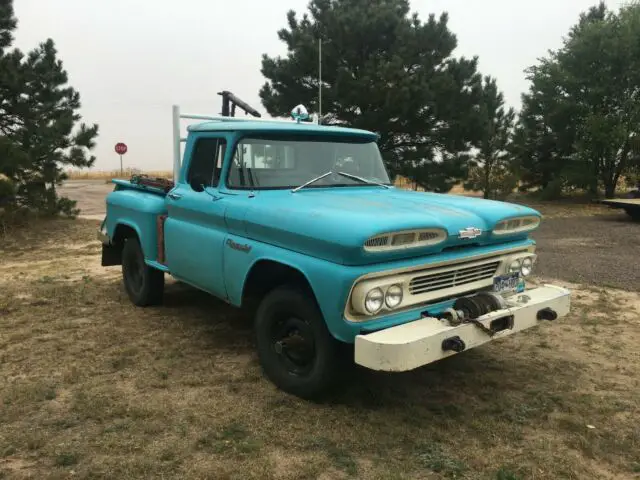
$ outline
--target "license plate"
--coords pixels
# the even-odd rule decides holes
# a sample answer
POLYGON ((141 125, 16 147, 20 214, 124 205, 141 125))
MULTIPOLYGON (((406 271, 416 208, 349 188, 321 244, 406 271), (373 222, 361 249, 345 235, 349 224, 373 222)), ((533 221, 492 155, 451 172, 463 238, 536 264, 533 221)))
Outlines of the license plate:
POLYGON ((494 292, 499 293, 509 291, 514 291, 518 288, 520 277, 519 272, 509 273, 510 274, 494 277, 493 286, 494 292))

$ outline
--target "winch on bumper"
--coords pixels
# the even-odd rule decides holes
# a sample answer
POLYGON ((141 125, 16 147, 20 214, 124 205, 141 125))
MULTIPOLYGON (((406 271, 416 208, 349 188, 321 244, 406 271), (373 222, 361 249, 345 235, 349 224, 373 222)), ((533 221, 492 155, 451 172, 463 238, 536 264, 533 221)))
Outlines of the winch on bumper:
POLYGON ((503 307, 475 318, 466 318, 459 321, 445 318, 426 317, 404 324, 372 333, 357 335, 355 341, 355 362, 370 369, 382 371, 407 371, 529 328, 547 320, 554 320, 568 314, 570 307, 570 291, 564 288, 551 285, 545 285, 540 287, 527 290, 504 300, 503 307))

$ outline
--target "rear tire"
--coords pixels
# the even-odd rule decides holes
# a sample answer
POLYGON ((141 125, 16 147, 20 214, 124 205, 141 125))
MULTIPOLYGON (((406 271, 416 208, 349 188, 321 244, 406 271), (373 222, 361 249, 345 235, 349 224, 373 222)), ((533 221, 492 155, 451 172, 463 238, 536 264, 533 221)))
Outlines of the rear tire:
POLYGON ((270 291, 262 300, 255 315, 255 332, 259 358, 265 375, 281 390, 305 399, 316 399, 329 392, 338 384, 348 364, 344 355, 346 345, 336 340, 328 330, 322 315, 312 295, 298 288, 290 286, 282 286, 270 291))
POLYGON ((164 272, 149 266, 145 263, 143 252, 138 239, 135 237, 126 238, 122 253, 122 269, 124 286, 128 296, 132 303, 140 307, 155 305, 162 303, 164 290, 164 272))

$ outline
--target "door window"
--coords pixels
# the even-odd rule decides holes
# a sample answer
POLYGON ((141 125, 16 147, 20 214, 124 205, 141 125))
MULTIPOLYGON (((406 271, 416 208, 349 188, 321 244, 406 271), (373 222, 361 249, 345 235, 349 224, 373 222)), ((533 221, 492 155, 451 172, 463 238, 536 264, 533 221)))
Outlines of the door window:
POLYGON ((206 187, 215 187, 218 185, 226 148, 226 140, 223 138, 201 138, 196 140, 193 150, 192 156, 187 176, 187 181, 190 185, 195 179, 206 187))

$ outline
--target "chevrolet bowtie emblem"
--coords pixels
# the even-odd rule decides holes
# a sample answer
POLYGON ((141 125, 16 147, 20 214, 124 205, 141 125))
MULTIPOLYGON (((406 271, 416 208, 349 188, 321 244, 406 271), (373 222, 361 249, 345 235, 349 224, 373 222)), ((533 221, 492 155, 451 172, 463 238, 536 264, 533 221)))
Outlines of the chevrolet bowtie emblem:
POLYGON ((464 229, 459 231, 459 238, 464 239, 472 239, 477 237, 481 235, 482 234, 482 230, 478 228, 474 227, 468 227, 464 229))

